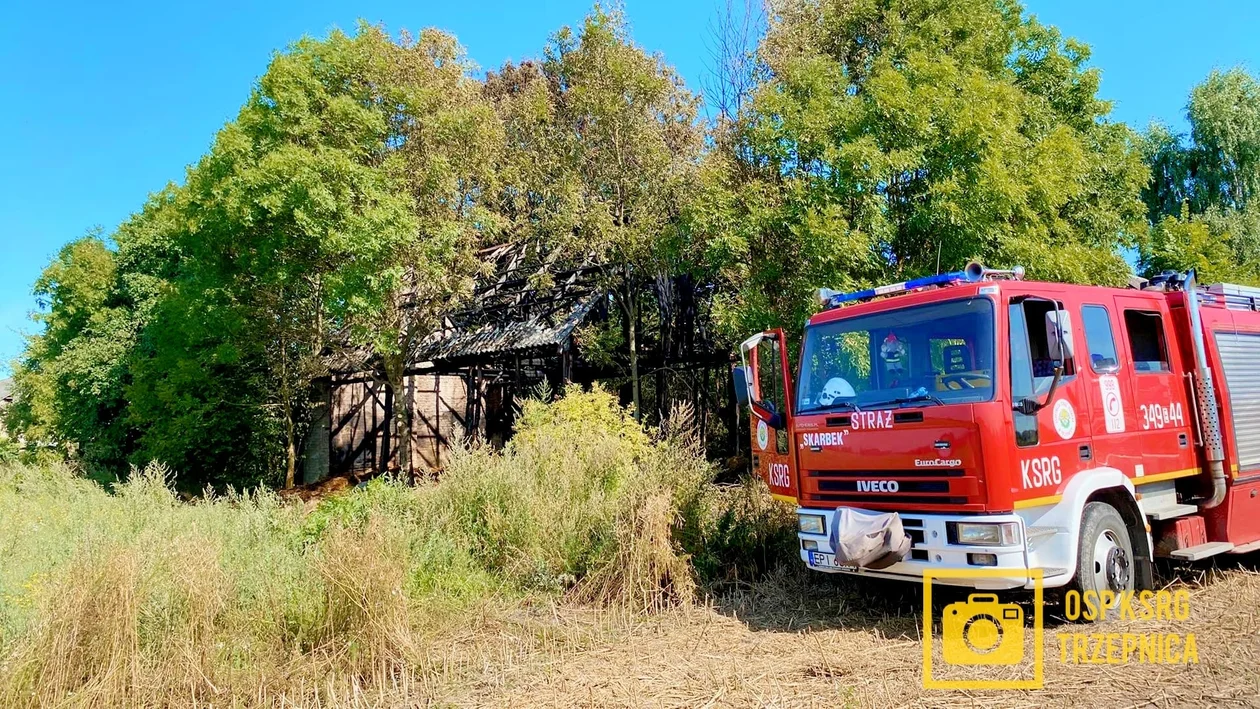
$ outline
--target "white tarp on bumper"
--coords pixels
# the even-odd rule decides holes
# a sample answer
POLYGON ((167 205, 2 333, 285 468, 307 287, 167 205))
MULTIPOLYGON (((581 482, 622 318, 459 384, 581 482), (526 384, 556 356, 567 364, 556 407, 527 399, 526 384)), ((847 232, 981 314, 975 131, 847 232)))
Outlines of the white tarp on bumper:
POLYGON ((831 540, 837 563, 873 569, 883 569, 903 559, 909 551, 912 542, 905 533, 898 513, 882 513, 850 508, 838 508, 831 535, 831 540))

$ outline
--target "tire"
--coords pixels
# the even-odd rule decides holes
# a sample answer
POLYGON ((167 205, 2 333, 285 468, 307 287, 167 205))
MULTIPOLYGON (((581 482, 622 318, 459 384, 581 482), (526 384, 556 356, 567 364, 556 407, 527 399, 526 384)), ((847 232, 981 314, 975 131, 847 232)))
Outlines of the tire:
POLYGON ((1095 618, 1087 617, 1086 598, 1099 599, 1104 591, 1109 591, 1118 597, 1124 591, 1133 591, 1135 586, 1136 564, 1128 528, 1120 514, 1113 506, 1103 502, 1088 502, 1083 510, 1075 576, 1069 588, 1080 593, 1080 619, 1087 622, 1102 620, 1105 614, 1099 612, 1095 618))

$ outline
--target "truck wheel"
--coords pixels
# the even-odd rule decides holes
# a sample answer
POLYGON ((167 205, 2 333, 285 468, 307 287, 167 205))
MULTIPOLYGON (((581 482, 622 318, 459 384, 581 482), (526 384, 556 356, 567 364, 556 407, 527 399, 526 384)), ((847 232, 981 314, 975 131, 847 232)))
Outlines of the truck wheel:
POLYGON ((1117 597, 1123 592, 1134 590, 1135 564, 1132 544, 1126 524, 1117 510, 1105 502, 1091 502, 1086 504, 1082 517, 1075 577, 1070 587, 1080 593, 1080 618, 1087 621, 1102 620, 1105 613, 1098 613, 1096 618, 1086 617, 1091 601, 1094 608, 1099 608, 1102 594, 1109 591, 1117 597))

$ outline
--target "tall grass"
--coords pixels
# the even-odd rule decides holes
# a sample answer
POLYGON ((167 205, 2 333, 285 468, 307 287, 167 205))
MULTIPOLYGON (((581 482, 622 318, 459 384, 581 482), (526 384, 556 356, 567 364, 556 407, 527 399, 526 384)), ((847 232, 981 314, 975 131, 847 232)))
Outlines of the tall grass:
POLYGON ((178 502, 161 467, 149 467, 109 493, 63 469, 0 468, 0 706, 277 705, 289 702, 329 705, 414 701, 441 695, 442 687, 493 662, 492 656, 552 637, 529 629, 511 634, 510 646, 485 640, 560 603, 637 614, 691 602, 702 585, 758 573, 789 533, 791 519, 753 486, 718 488, 698 446, 681 425, 669 436, 640 428, 606 393, 571 393, 551 403, 525 402, 516 437, 503 452, 475 447, 457 453, 440 481, 412 487, 384 479, 323 502, 310 514, 266 491, 178 502))

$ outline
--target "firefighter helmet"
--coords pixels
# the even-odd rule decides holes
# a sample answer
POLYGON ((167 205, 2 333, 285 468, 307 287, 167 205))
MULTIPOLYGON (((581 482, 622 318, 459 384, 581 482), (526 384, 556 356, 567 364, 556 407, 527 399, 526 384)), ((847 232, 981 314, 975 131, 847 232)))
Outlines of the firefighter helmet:
POLYGON ((848 397, 855 397, 856 393, 851 384, 841 377, 833 377, 827 381, 825 386, 818 398, 818 403, 822 405, 830 405, 838 399, 848 397))

